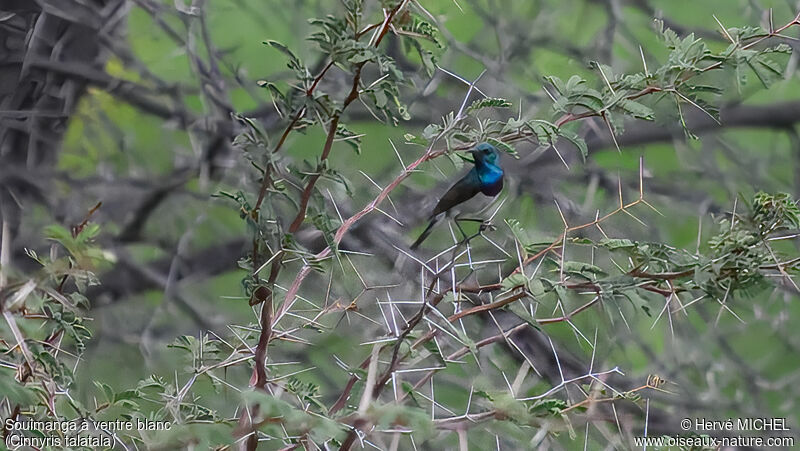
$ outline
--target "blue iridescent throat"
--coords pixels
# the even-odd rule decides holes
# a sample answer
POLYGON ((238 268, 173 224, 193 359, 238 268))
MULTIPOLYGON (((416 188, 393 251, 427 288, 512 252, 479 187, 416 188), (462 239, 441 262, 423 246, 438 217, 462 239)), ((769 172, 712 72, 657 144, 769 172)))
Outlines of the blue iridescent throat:
POLYGON ((485 161, 476 161, 475 169, 477 173, 480 184, 480 188, 482 193, 488 196, 495 196, 502 190, 503 184, 503 178, 504 172, 499 166, 485 161))

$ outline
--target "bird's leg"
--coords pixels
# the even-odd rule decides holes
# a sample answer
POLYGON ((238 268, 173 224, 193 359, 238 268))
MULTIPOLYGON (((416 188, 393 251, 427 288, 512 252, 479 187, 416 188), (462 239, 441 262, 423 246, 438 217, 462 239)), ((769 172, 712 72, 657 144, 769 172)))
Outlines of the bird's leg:
POLYGON ((463 241, 468 241, 476 236, 485 230, 487 226, 491 225, 485 219, 479 218, 474 218, 455 216, 454 220, 462 236, 463 241), (465 233, 460 224, 461 221, 468 222, 475 222, 480 223, 478 233, 474 235, 470 236, 465 233))
POLYGON ((481 218, 458 218, 457 221, 464 221, 475 222, 479 223, 479 231, 482 232, 486 230, 490 230, 494 228, 490 220, 485 219, 481 218))
POLYGON ((455 216, 455 218, 453 218, 455 224, 462 236, 462 241, 466 240, 467 239, 467 235, 462 228, 460 224, 460 222, 463 220, 455 216))
MULTIPOLYGON (((479 222, 478 233, 476 234, 480 234, 488 230, 495 230, 495 228, 491 221, 491 220, 479 218, 465 218, 457 217, 455 219, 457 226, 459 221, 479 222)), ((466 235, 459 225, 459 229, 464 237, 464 239, 468 239, 466 235)))

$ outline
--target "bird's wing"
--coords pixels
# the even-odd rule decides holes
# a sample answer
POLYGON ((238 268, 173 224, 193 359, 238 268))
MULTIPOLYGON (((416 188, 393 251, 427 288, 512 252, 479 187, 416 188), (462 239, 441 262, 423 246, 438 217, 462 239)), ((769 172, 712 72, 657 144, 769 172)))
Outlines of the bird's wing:
POLYGON ((472 198, 481 191, 479 178, 476 169, 473 168, 463 177, 450 188, 440 199, 433 211, 432 217, 449 210, 453 207, 472 198))

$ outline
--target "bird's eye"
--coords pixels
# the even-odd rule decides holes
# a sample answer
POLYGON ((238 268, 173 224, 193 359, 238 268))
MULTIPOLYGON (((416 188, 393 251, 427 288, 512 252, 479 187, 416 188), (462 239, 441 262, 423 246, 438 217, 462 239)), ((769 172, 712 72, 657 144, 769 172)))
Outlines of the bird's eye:
POLYGON ((489 154, 490 152, 491 151, 487 148, 484 148, 483 151, 485 154, 489 154))

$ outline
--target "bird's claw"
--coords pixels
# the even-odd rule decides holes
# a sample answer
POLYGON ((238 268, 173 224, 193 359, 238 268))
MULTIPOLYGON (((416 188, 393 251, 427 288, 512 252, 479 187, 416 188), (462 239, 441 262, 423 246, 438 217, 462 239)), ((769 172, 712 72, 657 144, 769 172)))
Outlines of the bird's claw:
POLYGON ((491 231, 497 230, 496 229, 496 228, 491 221, 487 220, 480 223, 479 230, 480 232, 491 231))

